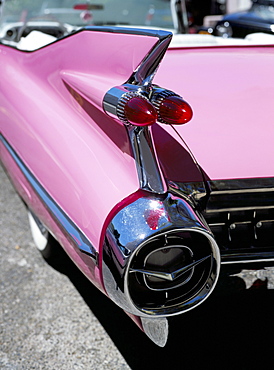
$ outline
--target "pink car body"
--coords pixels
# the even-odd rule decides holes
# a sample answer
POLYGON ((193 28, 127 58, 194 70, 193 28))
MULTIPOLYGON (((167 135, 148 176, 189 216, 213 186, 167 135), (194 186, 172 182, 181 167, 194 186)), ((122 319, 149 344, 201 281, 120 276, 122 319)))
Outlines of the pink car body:
POLYGON ((2 164, 19 194, 31 212, 60 244, 88 279, 131 316, 140 327, 157 345, 164 346, 167 340, 168 326, 167 317, 188 311, 204 301, 215 287, 221 264, 274 259, 274 169, 272 161, 274 154, 274 132, 273 85, 274 46, 232 46, 168 48, 171 36, 168 32, 117 28, 86 28, 35 51, 27 52, 0 44, 1 71, 0 82, 0 150, 2 164), (152 125, 143 127, 129 123, 118 111, 122 100, 140 96, 158 109, 164 98, 178 95, 190 103, 194 114, 192 120, 184 125, 164 124, 161 119, 152 125))

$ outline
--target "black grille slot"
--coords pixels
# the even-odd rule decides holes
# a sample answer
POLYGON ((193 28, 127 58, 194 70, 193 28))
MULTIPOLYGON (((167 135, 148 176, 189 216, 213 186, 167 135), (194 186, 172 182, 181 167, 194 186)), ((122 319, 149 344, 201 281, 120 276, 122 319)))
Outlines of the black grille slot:
POLYGON ((243 260, 248 256, 254 255, 254 259, 261 258, 274 258, 274 209, 259 209, 255 211, 249 210, 223 212, 217 211, 203 214, 210 228, 213 233, 217 243, 219 245, 223 262, 235 259, 243 260))
POLYGON ((264 260, 274 260, 274 178, 254 178, 223 180, 208 180, 209 196, 205 210, 203 214, 213 234, 220 249, 221 253, 222 262, 240 262, 264 260))

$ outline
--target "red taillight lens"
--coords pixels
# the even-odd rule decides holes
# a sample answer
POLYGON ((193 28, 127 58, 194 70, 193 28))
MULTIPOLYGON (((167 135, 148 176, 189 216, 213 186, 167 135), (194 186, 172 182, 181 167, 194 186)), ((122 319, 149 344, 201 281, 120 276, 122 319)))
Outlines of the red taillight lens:
POLYGON ((157 114, 156 110, 152 104, 147 100, 145 98, 139 97, 133 97, 125 103, 124 110, 124 114, 125 118, 130 124, 138 126, 149 126, 155 123, 157 119, 157 114))
POLYGON ((163 99, 158 109, 159 119, 164 123, 178 125, 176 124, 184 124, 190 121, 193 115, 192 109, 188 103, 178 96, 169 96, 163 99))

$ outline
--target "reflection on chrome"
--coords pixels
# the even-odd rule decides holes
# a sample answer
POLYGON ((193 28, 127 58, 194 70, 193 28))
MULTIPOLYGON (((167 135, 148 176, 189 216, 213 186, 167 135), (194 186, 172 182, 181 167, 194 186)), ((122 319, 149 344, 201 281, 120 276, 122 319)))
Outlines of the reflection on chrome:
POLYGON ((166 197, 141 198, 119 211, 108 226, 103 251, 103 277, 106 290, 111 299, 128 312, 143 317, 165 317, 179 314, 191 309, 206 299, 215 286, 219 274, 220 260, 219 249, 203 219, 186 201, 168 193, 166 197))
POLYGON ((168 335, 168 322, 166 318, 141 318, 141 320, 144 331, 149 338, 156 344, 161 347, 164 347, 167 341, 168 335))

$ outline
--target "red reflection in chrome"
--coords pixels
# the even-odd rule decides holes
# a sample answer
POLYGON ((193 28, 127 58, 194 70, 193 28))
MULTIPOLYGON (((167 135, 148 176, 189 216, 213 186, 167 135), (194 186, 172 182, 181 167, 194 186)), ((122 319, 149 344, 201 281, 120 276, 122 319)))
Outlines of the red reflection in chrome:
POLYGON ((149 126, 155 123, 157 119, 157 113, 154 107, 150 102, 143 98, 139 97, 132 97, 126 104, 124 108, 124 112, 125 116, 129 123, 133 125, 140 126, 149 126))
POLYGON ((168 97, 163 100, 159 109, 159 114, 162 120, 169 124, 184 124, 190 121, 193 115, 193 113, 192 109, 188 103, 186 102, 181 98, 177 96, 172 96, 168 97))
POLYGON ((159 222, 162 217, 167 217, 166 212, 163 206, 161 204, 159 208, 152 209, 145 211, 144 218, 145 216, 145 220, 149 227, 153 230, 157 230, 159 226, 159 222))

